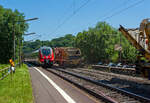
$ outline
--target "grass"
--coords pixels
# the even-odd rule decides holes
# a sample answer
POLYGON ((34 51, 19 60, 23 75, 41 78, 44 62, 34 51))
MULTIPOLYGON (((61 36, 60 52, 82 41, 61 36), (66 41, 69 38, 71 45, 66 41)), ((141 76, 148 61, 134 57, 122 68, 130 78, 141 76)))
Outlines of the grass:
POLYGON ((10 66, 10 64, 0 64, 0 69, 3 69, 10 66))
POLYGON ((30 78, 29 72, 26 65, 25 64, 20 68, 16 68, 16 72, 11 76, 11 74, 4 79, 0 81, 0 103, 33 103, 33 99, 32 88, 30 78))

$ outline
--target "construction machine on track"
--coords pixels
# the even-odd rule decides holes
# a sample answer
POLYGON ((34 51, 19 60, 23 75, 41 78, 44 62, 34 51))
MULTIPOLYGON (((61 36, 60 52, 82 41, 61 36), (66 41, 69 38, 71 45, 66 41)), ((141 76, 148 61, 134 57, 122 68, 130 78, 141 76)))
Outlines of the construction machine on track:
POLYGON ((70 66, 68 67, 73 66, 79 66, 81 63, 81 52, 79 48, 67 47, 58 47, 54 49, 55 53, 55 63, 59 64, 61 66, 67 67, 70 66))
POLYGON ((139 52, 137 56, 136 67, 136 73, 141 74, 143 75, 141 76, 143 76, 150 79, 150 23, 149 19, 150 21, 149 17, 148 19, 144 19, 141 23, 139 28, 131 29, 126 29, 122 26, 120 25, 119 31, 123 32, 122 33, 129 41, 139 52), (146 60, 147 61, 142 60, 143 56, 146 60))

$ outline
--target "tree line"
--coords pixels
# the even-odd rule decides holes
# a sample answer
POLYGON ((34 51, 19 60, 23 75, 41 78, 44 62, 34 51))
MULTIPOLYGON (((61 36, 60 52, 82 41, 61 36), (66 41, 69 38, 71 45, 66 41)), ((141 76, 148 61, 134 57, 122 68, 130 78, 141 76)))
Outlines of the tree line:
POLYGON ((58 47, 76 47, 81 49, 82 55, 87 62, 92 63, 96 63, 100 61, 105 62, 128 62, 133 63, 136 61, 136 57, 137 51, 120 32, 116 29, 112 27, 112 26, 105 22, 98 22, 96 26, 87 30, 80 32, 75 36, 71 34, 67 34, 63 37, 56 38, 51 40, 52 41, 43 41, 37 40, 33 42, 24 41, 24 48, 23 46, 24 53, 28 53, 35 50, 39 49, 42 46, 58 47), (123 50, 119 51, 115 50, 115 46, 116 44, 121 45, 122 49, 123 50))
MULTIPOLYGON (((100 61, 105 62, 110 62, 110 61, 114 62, 123 61, 134 62, 136 61, 136 57, 137 51, 128 41, 117 29, 112 27, 112 26, 105 22, 98 22, 96 26, 92 28, 91 27, 84 31, 80 32, 75 36, 71 34, 67 34, 63 37, 56 38, 51 40, 52 41, 43 41, 37 40, 33 42, 24 41, 23 44, 23 52, 25 53, 29 53, 38 49, 42 46, 59 47, 76 47, 81 49, 82 55, 86 61, 90 62, 91 63, 95 63, 100 61), (122 46, 122 51, 116 51, 115 49, 115 45, 118 44, 122 46)), ((4 9, 1 5, 0 7, 0 57, 0 63, 7 63, 11 57, 12 59, 13 57, 13 50, 14 48, 13 43, 14 39, 15 39, 16 49, 16 58, 18 57, 19 45, 20 40, 22 41, 23 39, 22 35, 23 35, 26 30, 27 32, 28 26, 28 24, 20 21, 24 21, 25 17, 23 13, 21 13, 17 10, 13 10, 5 8, 4 9), (13 35, 15 35, 15 38, 14 37, 13 39, 13 35)), ((21 44, 22 47, 22 42, 21 44)))
POLYGON ((136 58, 137 51, 119 31, 108 24, 109 23, 103 22, 98 22, 96 26, 94 28, 90 28, 86 31, 80 32, 78 33, 75 39, 75 46, 81 49, 82 53, 86 60, 93 63, 100 61, 105 62, 135 62, 136 58), (115 50, 115 45, 117 44, 121 45, 122 49, 123 50, 119 51, 115 50))
POLYGON ((28 41, 24 41, 23 46, 23 52, 26 53, 30 53, 37 50, 42 46, 58 47, 73 47, 74 45, 75 36, 74 36, 71 34, 67 34, 63 37, 61 37, 53 39, 50 41, 46 40, 48 41, 43 41, 37 40, 33 42, 28 41))
POLYGON ((23 39, 22 34, 24 34, 24 33, 27 29, 28 28, 28 24, 24 22, 20 22, 23 21, 24 21, 25 16, 24 15, 24 14, 19 12, 18 10, 14 10, 14 11, 10 9, 4 8, 1 6, 0 7, 0 63, 8 63, 10 58, 14 59, 13 58, 13 51, 14 47, 13 44, 14 38, 15 40, 16 47, 15 45, 16 51, 16 59, 18 56, 18 51, 19 45, 19 41, 23 39), (15 35, 15 38, 14 37, 13 35, 15 35))

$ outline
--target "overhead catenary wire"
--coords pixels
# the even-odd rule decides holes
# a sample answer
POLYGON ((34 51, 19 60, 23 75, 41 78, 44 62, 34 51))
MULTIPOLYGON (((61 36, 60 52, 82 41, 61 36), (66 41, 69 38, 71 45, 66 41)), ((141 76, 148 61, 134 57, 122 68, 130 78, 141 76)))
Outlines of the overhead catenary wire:
POLYGON ((128 1, 132 1, 130 0, 126 0, 126 1, 118 5, 111 9, 102 16, 99 17, 95 20, 102 19, 100 18, 104 17, 108 15, 117 9, 126 5, 130 2, 128 1))
POLYGON ((55 33, 60 27, 61 29, 62 24, 63 25, 68 21, 76 14, 78 13, 76 12, 78 12, 90 2, 92 0, 88 0, 84 2, 80 7, 73 11, 73 13, 69 16, 61 23, 55 28, 56 29, 49 34, 51 34, 55 33))
MULTIPOLYGON (((108 16, 106 16, 110 14, 109 13, 104 15, 104 16, 100 18, 101 20, 99 21, 103 21, 111 18, 115 16, 120 14, 125 11, 136 6, 146 0, 141 0, 136 2, 135 2, 127 7, 113 13, 111 14, 113 15, 108 16)), ((78 14, 76 13, 80 11, 79 10, 83 8, 85 6, 91 1, 89 0, 88 0, 84 2, 80 7, 75 10, 73 10, 73 13, 65 19, 64 20, 64 21, 59 24, 50 34, 54 34, 55 33, 68 21, 76 14, 78 14)), ((117 9, 119 8, 117 7, 114 8, 110 10, 112 11, 109 12, 112 12, 116 10, 117 9)), ((129 2, 131 0, 128 0, 124 2, 123 5, 129 2)), ((74 6, 74 3, 73 4, 74 6)))
POLYGON ((121 9, 121 10, 116 12, 109 16, 108 16, 101 20, 103 21, 113 17, 114 16, 115 16, 127 10, 136 6, 146 0, 141 0, 139 1, 134 3, 125 8, 121 9))
POLYGON ((73 12, 74 12, 75 4, 74 0, 72 4, 71 2, 71 5, 66 8, 66 9, 58 21, 59 21, 63 20, 61 19, 65 17, 66 14, 67 16, 68 10, 71 10, 69 9, 73 8, 73 12))
MULTIPOLYGON (((97 18, 96 20, 103 21, 104 21, 113 17, 120 14, 125 11, 136 6, 146 0, 140 0, 136 2, 135 2, 128 6, 118 11, 115 10, 118 9, 120 6, 127 4, 130 0, 128 0, 122 3, 122 4, 117 6, 113 8, 108 12, 104 14, 104 15, 97 18), (115 13, 113 13, 109 16, 106 15, 108 15, 112 12, 113 12, 115 13), (117 11, 115 12, 113 11, 117 11)), ((85 25, 90 25, 88 24, 93 25, 97 25, 94 23, 89 23, 85 25)))
POLYGON ((42 37, 42 35, 35 35, 38 36, 31 39, 27 41, 29 42, 33 42, 31 41, 37 40, 37 39, 42 37))

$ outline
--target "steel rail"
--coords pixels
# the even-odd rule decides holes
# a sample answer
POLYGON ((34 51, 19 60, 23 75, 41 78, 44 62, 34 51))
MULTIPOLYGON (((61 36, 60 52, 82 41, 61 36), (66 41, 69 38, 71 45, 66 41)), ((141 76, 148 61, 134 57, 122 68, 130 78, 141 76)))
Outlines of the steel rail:
POLYGON ((107 96, 103 93, 101 91, 101 94, 99 94, 89 89, 88 89, 81 85, 69 79, 64 76, 62 76, 57 73, 56 73, 49 69, 46 69, 47 71, 52 73, 65 80, 69 82, 79 88, 83 90, 91 95, 96 98, 102 100, 107 103, 118 103, 118 102, 107 96))
POLYGON ((100 65, 92 65, 92 67, 93 69, 102 71, 111 72, 119 74, 128 75, 135 77, 141 77, 141 75, 136 74, 136 72, 135 68, 128 68, 116 67, 112 67, 100 65))
MULTIPOLYGON (((100 86, 113 90, 128 96, 132 98, 136 99, 143 102, 144 103, 150 103, 150 99, 136 94, 123 90, 118 88, 114 87, 108 85, 97 81, 83 76, 79 75, 75 73, 68 72, 59 68, 54 68, 55 70, 66 73, 67 74, 71 75, 76 77, 87 81, 95 84, 99 86, 100 86)), ((68 81, 69 82, 73 83, 74 85, 77 84, 72 82, 74 81, 69 80, 69 79, 59 75, 59 74, 56 75, 68 81)), ((49 69, 46 70, 52 73, 57 74, 55 73, 49 69)), ((80 84, 75 85, 77 86, 80 84)), ((106 99, 105 97, 104 101, 106 99)), ((87 89, 86 87, 85 89, 87 89)), ((113 103, 112 101, 111 103, 113 103)))
POLYGON ((104 87, 118 92, 128 96, 132 98, 134 98, 145 103, 150 103, 150 99, 136 94, 123 90, 115 87, 110 86, 106 84, 99 82, 98 82, 95 80, 82 76, 75 73, 73 73, 60 69, 54 69, 65 73, 79 78, 90 82, 95 84, 99 86, 103 86, 104 87))

